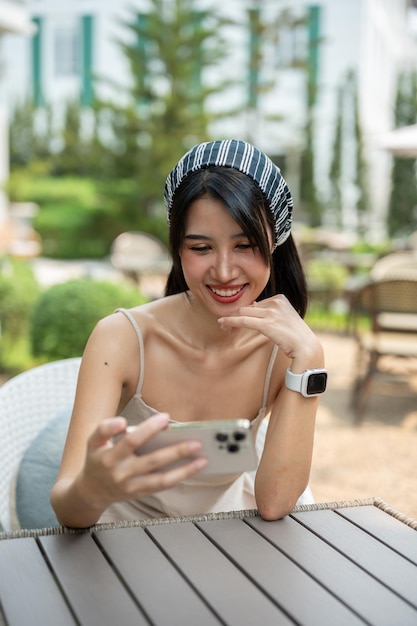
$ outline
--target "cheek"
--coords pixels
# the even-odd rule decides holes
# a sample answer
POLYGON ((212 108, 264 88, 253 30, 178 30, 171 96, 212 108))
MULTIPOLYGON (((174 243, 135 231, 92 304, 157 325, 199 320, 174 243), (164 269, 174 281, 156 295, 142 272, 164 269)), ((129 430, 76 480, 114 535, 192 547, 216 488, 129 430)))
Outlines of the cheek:
POLYGON ((259 285, 262 285, 262 290, 266 287, 271 275, 271 270, 265 262, 265 260, 259 255, 255 262, 252 262, 251 267, 247 269, 248 275, 252 277, 259 285))
POLYGON ((270 275, 270 269, 263 258, 258 252, 253 256, 248 255, 244 260, 243 266, 245 270, 252 274, 262 276, 270 275))
POLYGON ((194 253, 190 251, 185 249, 180 252, 180 257, 183 273, 188 285, 193 279, 200 277, 206 271, 207 267, 207 262, 203 256, 199 256, 194 253))

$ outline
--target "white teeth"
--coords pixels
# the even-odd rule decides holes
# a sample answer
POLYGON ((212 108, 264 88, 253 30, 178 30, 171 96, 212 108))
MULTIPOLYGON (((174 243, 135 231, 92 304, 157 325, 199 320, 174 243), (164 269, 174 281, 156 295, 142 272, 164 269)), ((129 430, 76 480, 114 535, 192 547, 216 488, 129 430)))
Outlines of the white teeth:
POLYGON ((219 290, 212 288, 211 288, 214 293, 219 296, 224 297, 228 297, 233 296, 240 292, 241 290, 241 288, 233 290, 219 290))

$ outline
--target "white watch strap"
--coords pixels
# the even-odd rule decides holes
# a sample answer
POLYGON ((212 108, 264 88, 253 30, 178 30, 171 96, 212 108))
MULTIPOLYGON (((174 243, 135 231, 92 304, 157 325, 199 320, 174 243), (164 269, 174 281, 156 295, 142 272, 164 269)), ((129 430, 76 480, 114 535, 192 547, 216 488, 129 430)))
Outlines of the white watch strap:
POLYGON ((296 391, 305 397, 311 397, 320 395, 325 391, 327 382, 327 372, 324 368, 320 369, 308 369, 300 374, 295 374, 288 368, 286 373, 285 382, 286 387, 292 391, 296 391))
POLYGON ((295 374, 288 368, 286 372, 285 383, 286 387, 291 390, 301 393, 302 383, 303 378, 306 372, 304 372, 301 374, 295 374))

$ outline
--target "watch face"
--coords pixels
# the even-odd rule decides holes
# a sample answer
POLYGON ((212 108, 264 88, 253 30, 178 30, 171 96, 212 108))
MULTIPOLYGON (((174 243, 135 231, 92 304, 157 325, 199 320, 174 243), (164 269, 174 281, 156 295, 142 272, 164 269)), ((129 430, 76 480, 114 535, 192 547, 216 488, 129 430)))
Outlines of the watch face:
POLYGON ((307 395, 312 395, 319 394, 323 393, 326 389, 327 379, 327 372, 321 372, 319 373, 313 373, 309 375, 306 391, 307 395))

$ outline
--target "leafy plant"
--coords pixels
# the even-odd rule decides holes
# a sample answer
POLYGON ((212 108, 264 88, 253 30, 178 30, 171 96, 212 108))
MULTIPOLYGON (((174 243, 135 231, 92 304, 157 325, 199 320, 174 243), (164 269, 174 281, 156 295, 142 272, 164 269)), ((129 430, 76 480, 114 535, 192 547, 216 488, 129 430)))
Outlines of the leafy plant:
POLYGON ((126 286, 104 281, 94 281, 90 279, 76 279, 52 286, 41 295, 34 308, 31 318, 30 337, 33 354, 49 360, 81 356, 88 338, 97 322, 102 318, 110 314, 118 307, 131 307, 144 303, 147 299, 135 289, 126 286))
POLYGON ((7 334, 14 340, 19 334, 28 318, 30 309, 39 294, 39 289, 36 281, 30 268, 25 262, 14 259, 3 258, 0 274, 0 318, 2 333, 7 334))
POLYGON ((4 257, 0 264, 0 326, 1 330, 0 339, 0 365, 2 369, 7 369, 11 350, 15 351, 16 345, 20 343, 21 338, 26 334, 31 308, 39 296, 39 288, 32 271, 26 262, 4 257))
POLYGON ((113 213, 108 198, 101 194, 95 181, 87 178, 65 177, 54 178, 43 176, 34 176, 19 170, 11 175, 7 187, 10 198, 16 202, 29 201, 37 203, 40 209, 34 220, 34 228, 41 235, 43 255, 55 258, 102 258, 108 255, 112 241, 123 229, 123 223, 119 226, 117 222, 117 212, 113 213))
MULTIPOLYGON (((417 161, 415 158, 395 157, 393 160, 391 193, 388 214, 388 228, 390 236, 405 236, 417 229, 417 182, 416 165, 417 161)), ((417 72, 413 72, 401 74, 399 78, 395 107, 395 126, 400 127, 417 123, 417 72)))
POLYGON ((208 100, 216 93, 225 93, 224 102, 228 101, 227 92, 234 81, 219 71, 212 71, 229 56, 230 50, 226 38, 225 27, 231 28, 233 23, 221 17, 211 8, 202 9, 195 0, 167 3, 160 0, 149 0, 146 12, 133 12, 122 24, 128 35, 118 42, 130 69, 131 83, 129 88, 119 85, 116 78, 111 86, 119 92, 123 89, 125 97, 121 104, 115 104, 116 99, 97 102, 97 113, 101 122, 100 129, 103 138, 101 188, 104 196, 112 196, 119 220, 125 230, 144 230, 160 238, 165 219, 162 198, 163 187, 168 173, 180 156, 194 144, 208 138, 209 124, 217 118, 231 116, 235 111, 209 112, 208 100), (211 78, 206 80, 207 71, 211 70, 211 78))

